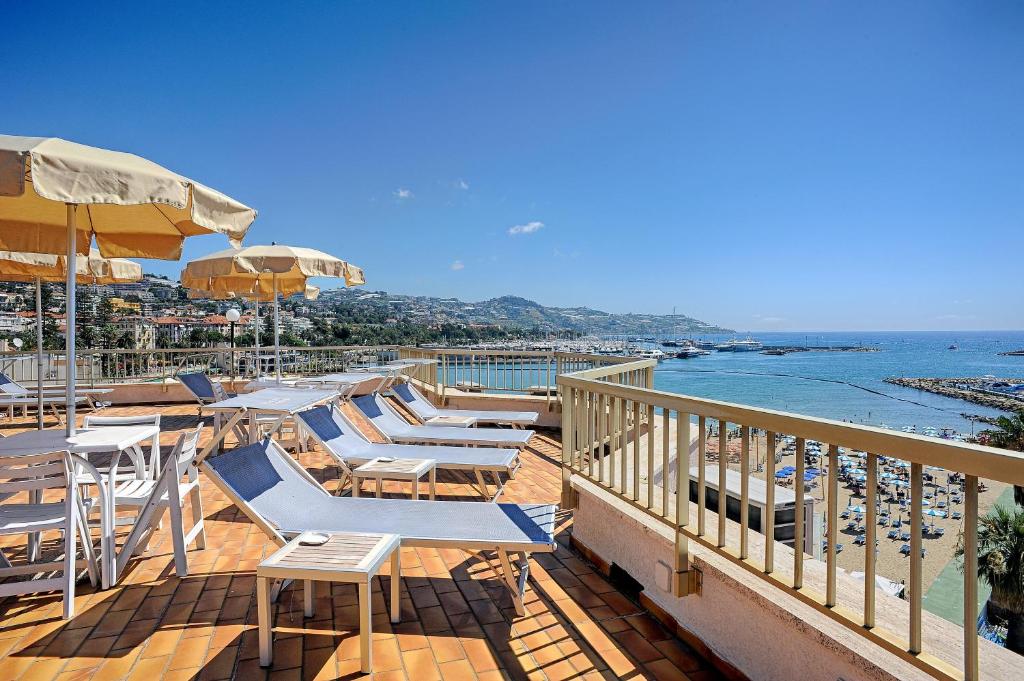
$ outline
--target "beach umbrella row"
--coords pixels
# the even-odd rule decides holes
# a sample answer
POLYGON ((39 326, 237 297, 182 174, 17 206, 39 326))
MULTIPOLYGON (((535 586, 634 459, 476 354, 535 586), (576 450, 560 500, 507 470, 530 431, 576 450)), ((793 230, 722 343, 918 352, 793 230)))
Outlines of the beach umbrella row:
MULTIPOLYGON (((179 260, 186 237, 217 233, 227 236, 233 247, 238 247, 257 214, 255 210, 225 195, 139 156, 87 146, 56 138, 0 135, 0 250, 61 255, 88 254, 94 240, 102 256, 179 260)), ((66 424, 68 436, 75 434, 75 270, 67 267, 67 321, 66 424)))
MULTIPOLYGON (((48 254, 0 251, 0 279, 8 281, 35 282, 36 320, 37 396, 37 424, 39 429, 43 428, 44 377, 43 372, 43 315, 41 293, 41 282, 57 282, 66 281, 68 277, 68 257, 48 254)), ((94 248, 87 256, 76 255, 74 274, 77 283, 94 284, 127 283, 141 280, 143 275, 141 266, 129 260, 117 258, 104 259, 94 248)))

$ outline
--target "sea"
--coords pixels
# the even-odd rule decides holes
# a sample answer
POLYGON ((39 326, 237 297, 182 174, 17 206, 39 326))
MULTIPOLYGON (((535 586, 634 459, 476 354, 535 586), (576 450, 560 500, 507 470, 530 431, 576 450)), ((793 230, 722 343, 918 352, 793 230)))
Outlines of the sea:
MULTIPOLYGON (((755 352, 736 353, 712 351, 711 355, 688 359, 669 359, 659 363, 655 371, 655 387, 666 391, 827 418, 900 429, 908 426, 950 428, 966 435, 989 426, 962 416, 998 416, 1003 412, 971 403, 885 383, 885 377, 994 377, 1024 379, 1024 356, 999 356, 1000 352, 1024 349, 1024 331, 978 331, 966 332, 763 332, 752 335, 767 346, 786 345, 817 346, 864 346, 878 352, 799 352, 776 357, 755 352)), ((701 339, 721 342, 737 336, 692 336, 701 339)))

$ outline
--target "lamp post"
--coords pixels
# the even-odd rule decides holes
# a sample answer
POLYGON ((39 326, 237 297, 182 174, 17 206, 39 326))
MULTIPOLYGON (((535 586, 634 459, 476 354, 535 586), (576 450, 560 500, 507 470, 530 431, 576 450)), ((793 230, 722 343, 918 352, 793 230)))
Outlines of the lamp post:
POLYGON ((225 315, 230 324, 230 357, 231 369, 232 385, 234 384, 236 372, 235 353, 235 324, 239 321, 241 314, 238 309, 232 307, 226 311, 225 315))

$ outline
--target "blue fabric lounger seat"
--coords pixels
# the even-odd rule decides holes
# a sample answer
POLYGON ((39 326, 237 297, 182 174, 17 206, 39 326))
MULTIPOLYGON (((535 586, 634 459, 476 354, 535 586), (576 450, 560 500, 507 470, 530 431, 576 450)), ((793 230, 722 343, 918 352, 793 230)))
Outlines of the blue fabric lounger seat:
POLYGON ((497 447, 525 447, 534 434, 532 430, 515 430, 495 428, 465 428, 409 424, 378 394, 372 394, 355 398, 351 401, 374 426, 380 433, 396 443, 406 443, 492 446, 497 447))
POLYGON ((429 423, 431 419, 443 417, 472 417, 479 423, 517 426, 527 426, 535 424, 540 416, 537 412, 521 412, 494 410, 473 410, 437 408, 419 392, 414 386, 407 382, 397 384, 392 387, 392 391, 399 400, 414 414, 423 422, 429 423))
POLYGON ((555 550, 554 529, 556 506, 544 504, 519 504, 406 500, 334 497, 274 441, 268 438, 256 443, 208 457, 201 462, 202 471, 253 521, 279 543, 303 531, 340 532, 382 532, 400 534, 403 546, 424 546, 462 549, 471 552, 497 550, 502 561, 504 581, 517 599, 517 612, 522 608, 522 595, 528 570, 525 558, 529 552, 551 552, 555 550), (508 565, 508 553, 523 553, 518 584, 508 565))
POLYGON ((324 405, 298 413, 296 417, 300 423, 328 453, 338 461, 345 475, 349 475, 352 468, 378 457, 392 457, 398 459, 434 459, 438 469, 476 472, 481 493, 495 501, 504 489, 498 474, 504 473, 512 477, 520 466, 519 450, 512 448, 469 447, 434 445, 408 445, 375 443, 368 440, 345 416, 335 405, 324 405), (482 476, 483 471, 494 475, 496 491, 491 495, 482 476))

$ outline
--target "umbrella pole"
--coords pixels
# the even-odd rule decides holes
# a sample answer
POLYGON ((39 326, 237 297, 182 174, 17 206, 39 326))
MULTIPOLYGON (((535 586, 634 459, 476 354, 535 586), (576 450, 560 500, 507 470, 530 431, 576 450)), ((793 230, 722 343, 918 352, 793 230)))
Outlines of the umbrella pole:
POLYGON ((43 394, 44 386, 43 369, 44 365, 43 346, 43 322, 42 318, 43 312, 41 298, 41 279, 36 276, 35 283, 36 287, 35 291, 36 313, 37 351, 37 425, 39 430, 44 429, 44 401, 43 394))
POLYGON ((272 278, 273 298, 274 322, 275 365, 275 369, 277 381, 281 382, 281 362, 280 353, 279 330, 279 311, 277 290, 276 287, 277 275, 273 274, 272 278))
POLYGON ((259 380, 261 373, 260 344, 260 332, 261 320, 259 314, 259 302, 258 277, 256 286, 257 290, 255 301, 255 374, 255 378, 259 380))
POLYGON ((76 306, 75 302, 76 284, 76 204, 67 203, 67 233, 68 237, 67 260, 66 321, 66 433, 69 437, 76 433, 75 396, 76 373, 75 348, 75 318, 76 306))

